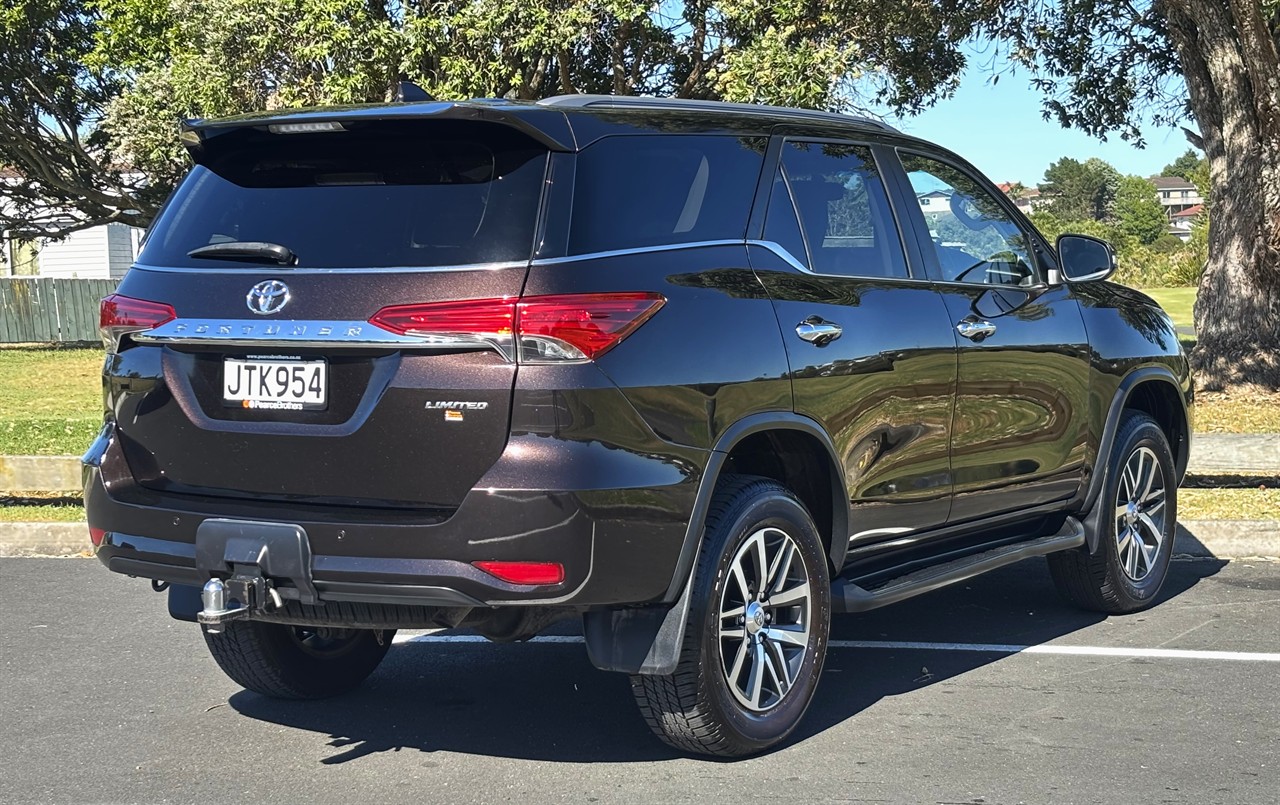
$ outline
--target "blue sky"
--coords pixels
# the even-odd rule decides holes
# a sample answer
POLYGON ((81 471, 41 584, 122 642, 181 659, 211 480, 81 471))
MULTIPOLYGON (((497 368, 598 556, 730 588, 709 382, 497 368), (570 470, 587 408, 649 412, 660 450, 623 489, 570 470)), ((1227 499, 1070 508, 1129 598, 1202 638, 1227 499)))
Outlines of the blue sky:
POLYGON ((1114 135, 1104 142, 1075 130, 1061 128, 1056 122, 1044 120, 1041 115, 1041 94, 1029 86, 1027 73, 1003 74, 996 85, 989 83, 990 70, 977 66, 985 57, 973 58, 956 95, 914 117, 898 118, 888 115, 885 120, 907 133, 937 142, 967 158, 995 182, 1019 181, 1031 187, 1043 180, 1043 170, 1064 155, 1081 161, 1094 156, 1104 159, 1123 174, 1154 175, 1190 147, 1181 129, 1143 126, 1146 148, 1140 149, 1114 135))

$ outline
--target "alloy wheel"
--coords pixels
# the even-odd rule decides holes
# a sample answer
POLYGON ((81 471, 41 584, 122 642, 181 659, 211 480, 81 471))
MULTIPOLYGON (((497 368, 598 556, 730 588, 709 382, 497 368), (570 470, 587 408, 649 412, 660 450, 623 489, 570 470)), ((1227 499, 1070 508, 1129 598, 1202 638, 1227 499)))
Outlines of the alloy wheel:
POLYGON ((739 703, 750 711, 762 713, 777 706, 794 686, 808 653, 813 601, 810 590, 808 570, 797 544, 789 534, 779 528, 762 528, 746 539, 731 561, 720 602, 718 636, 722 667, 729 689, 739 703))
POLYGON ((1167 493, 1165 475, 1155 453, 1144 445, 1134 450, 1123 466, 1117 490, 1115 514, 1115 532, 1120 566, 1127 577, 1135 582, 1142 581, 1153 569, 1166 535, 1166 513, 1167 493))

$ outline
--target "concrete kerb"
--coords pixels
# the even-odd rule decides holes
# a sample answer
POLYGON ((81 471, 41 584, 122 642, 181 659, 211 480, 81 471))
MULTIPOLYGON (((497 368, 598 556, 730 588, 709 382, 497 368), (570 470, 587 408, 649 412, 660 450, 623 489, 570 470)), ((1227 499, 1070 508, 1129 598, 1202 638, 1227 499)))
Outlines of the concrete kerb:
POLYGON ((0 492, 35 492, 50 493, 78 491, 82 489, 81 464, 78 456, 0 456, 0 492))
MULTIPOLYGON (((1179 524, 1174 548, 1175 556, 1232 559, 1255 557, 1280 558, 1280 521, 1184 521, 1179 524)), ((90 548, 87 525, 82 523, 0 523, 0 557, 41 556, 74 556, 90 548)))

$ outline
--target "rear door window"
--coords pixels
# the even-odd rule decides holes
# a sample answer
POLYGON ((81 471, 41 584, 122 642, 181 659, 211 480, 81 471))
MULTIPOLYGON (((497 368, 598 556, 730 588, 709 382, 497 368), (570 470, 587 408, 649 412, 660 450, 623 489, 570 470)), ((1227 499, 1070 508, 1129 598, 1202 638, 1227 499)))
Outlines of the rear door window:
POLYGON ((767 139, 708 135, 607 136, 586 148, 578 155, 569 254, 581 254, 693 242, 744 239, 749 211, 762 164, 767 139))
POLYGON ((908 274, 902 245, 883 182, 870 149, 859 145, 822 142, 789 141, 785 144, 766 225, 766 233, 783 232, 790 228, 790 222, 780 223, 788 214, 787 196, 792 200, 807 248, 809 268, 817 274, 879 278, 907 278, 908 274))
POLYGON ((209 138, 207 153, 180 186, 150 233, 138 261, 146 265, 225 268, 229 262, 188 256, 192 249, 227 242, 265 242, 283 245, 296 254, 299 268, 426 267, 527 260, 531 256, 548 152, 521 133, 502 126, 448 121, 382 122, 353 125, 345 130, 276 135, 262 128, 239 130, 209 138))

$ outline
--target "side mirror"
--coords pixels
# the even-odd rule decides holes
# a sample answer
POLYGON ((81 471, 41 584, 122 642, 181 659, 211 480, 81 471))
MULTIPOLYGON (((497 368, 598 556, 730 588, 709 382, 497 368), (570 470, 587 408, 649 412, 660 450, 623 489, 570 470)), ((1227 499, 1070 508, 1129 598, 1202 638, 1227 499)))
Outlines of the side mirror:
POLYGON ((1111 246, 1106 241, 1083 235, 1065 234, 1058 237, 1056 244, 1060 267, 1064 278, 1068 281, 1079 282, 1103 280, 1110 276, 1116 269, 1115 255, 1111 246))

